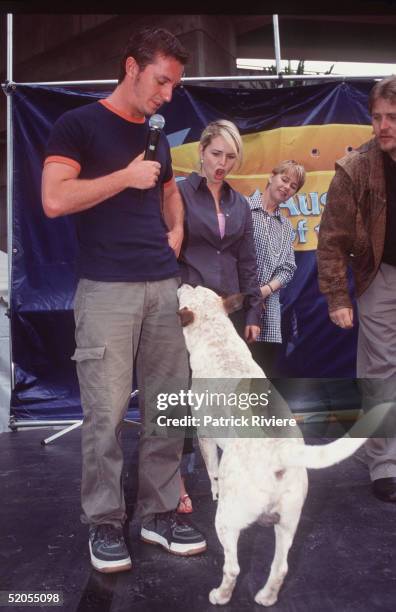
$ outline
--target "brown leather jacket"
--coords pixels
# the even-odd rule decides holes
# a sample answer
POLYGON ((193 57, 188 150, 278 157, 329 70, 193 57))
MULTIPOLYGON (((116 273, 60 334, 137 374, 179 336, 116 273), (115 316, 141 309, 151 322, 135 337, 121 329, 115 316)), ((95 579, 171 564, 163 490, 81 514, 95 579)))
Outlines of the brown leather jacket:
POLYGON ((382 153, 374 138, 336 162, 336 173, 330 185, 327 196, 327 202, 321 220, 317 253, 319 281, 319 288, 328 301, 329 311, 352 306, 348 289, 347 274, 348 264, 352 268, 355 284, 356 297, 359 297, 369 286, 376 274, 380 264, 384 246, 386 214, 386 191, 382 153))

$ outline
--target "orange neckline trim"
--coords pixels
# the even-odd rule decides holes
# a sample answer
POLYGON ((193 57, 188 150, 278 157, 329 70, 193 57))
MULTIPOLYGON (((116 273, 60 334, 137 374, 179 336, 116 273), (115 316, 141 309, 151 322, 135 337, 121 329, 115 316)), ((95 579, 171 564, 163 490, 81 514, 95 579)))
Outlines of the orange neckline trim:
POLYGON ((139 118, 135 116, 127 114, 113 106, 107 99, 103 99, 99 100, 99 102, 110 111, 131 123, 136 123, 141 124, 145 123, 145 118, 139 118))

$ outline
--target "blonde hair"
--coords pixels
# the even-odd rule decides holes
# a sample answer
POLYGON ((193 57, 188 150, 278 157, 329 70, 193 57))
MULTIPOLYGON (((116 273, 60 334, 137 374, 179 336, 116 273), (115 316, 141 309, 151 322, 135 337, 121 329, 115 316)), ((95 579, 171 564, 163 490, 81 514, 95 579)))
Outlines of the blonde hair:
POLYGON ((217 120, 209 123, 202 133, 200 140, 200 145, 204 151, 214 138, 221 136, 233 150, 236 156, 236 169, 239 169, 243 160, 243 144, 241 136, 237 127, 235 124, 227 120, 217 120))
POLYGON ((285 160, 280 162, 276 167, 272 169, 272 174, 275 175, 285 173, 292 173, 296 177, 297 187, 296 192, 300 190, 305 183, 306 175, 304 166, 293 160, 285 160))

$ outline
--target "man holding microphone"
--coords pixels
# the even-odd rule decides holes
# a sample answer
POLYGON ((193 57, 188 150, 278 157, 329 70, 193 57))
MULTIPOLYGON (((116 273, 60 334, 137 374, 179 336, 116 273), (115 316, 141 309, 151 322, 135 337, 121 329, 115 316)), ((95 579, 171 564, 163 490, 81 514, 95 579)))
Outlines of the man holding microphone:
POLYGON ((156 160, 144 159, 148 130, 146 116, 153 115, 164 102, 170 102, 174 88, 180 83, 187 57, 185 50, 175 37, 164 29, 146 28, 135 33, 129 40, 122 60, 118 85, 109 97, 65 113, 54 126, 47 148, 42 185, 43 208, 50 218, 74 213, 79 246, 78 271, 80 279, 75 297, 76 351, 72 358, 76 361, 84 416, 82 431, 82 521, 89 525, 89 545, 92 565, 99 571, 112 572, 130 569, 131 561, 122 530, 126 515, 122 483, 123 457, 120 434, 132 387, 133 368, 136 364, 142 427, 139 451, 138 512, 142 522, 141 538, 176 554, 190 555, 205 551, 206 543, 201 534, 174 513, 179 497, 179 467, 184 438, 151 436, 148 415, 153 413, 156 396, 171 379, 177 387, 188 388, 188 357, 177 312, 178 308, 176 291, 179 283, 178 255, 183 237, 183 208, 173 175, 169 146, 165 136, 161 131, 156 149, 156 160))

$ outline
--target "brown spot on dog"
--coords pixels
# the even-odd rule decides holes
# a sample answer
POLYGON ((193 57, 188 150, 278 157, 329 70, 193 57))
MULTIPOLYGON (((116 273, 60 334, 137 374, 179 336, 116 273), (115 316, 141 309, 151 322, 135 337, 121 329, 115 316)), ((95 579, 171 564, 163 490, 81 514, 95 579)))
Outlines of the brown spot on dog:
POLYGON ((181 325, 184 327, 190 324, 194 321, 194 313, 187 307, 182 307, 184 308, 178 310, 177 314, 179 315, 181 321, 181 325))
POLYGON ((285 470, 280 470, 276 472, 275 471, 275 475, 278 480, 282 479, 285 473, 285 470))
POLYGON ((258 523, 263 526, 268 527, 269 527, 280 522, 280 515, 278 512, 270 513, 265 513, 265 512, 259 516, 257 520, 258 523))

